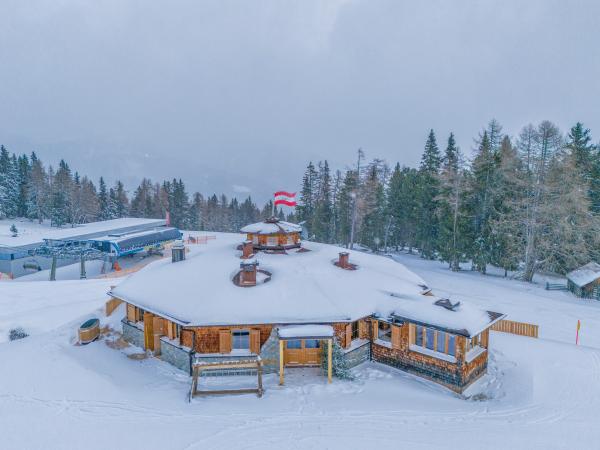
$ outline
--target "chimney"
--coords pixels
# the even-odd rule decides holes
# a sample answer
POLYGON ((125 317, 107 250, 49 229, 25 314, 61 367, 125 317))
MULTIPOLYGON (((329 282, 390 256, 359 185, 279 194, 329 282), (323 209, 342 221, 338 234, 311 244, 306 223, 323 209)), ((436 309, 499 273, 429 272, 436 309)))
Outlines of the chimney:
POLYGON ((184 244, 182 240, 175 240, 172 246, 172 262, 175 263, 181 261, 185 259, 185 248, 184 244))
POLYGON ((255 286, 257 283, 256 278, 257 272, 257 268, 259 264, 256 260, 251 262, 241 262, 240 264, 241 272, 240 270, 239 280, 240 286, 255 286))
POLYGON ((253 241, 247 240, 242 244, 242 257, 243 259, 247 259, 251 258, 254 254, 254 250, 252 242, 253 241))
POLYGON ((349 267, 349 253, 347 252, 340 252, 339 255, 338 266, 344 269, 350 268, 349 267))

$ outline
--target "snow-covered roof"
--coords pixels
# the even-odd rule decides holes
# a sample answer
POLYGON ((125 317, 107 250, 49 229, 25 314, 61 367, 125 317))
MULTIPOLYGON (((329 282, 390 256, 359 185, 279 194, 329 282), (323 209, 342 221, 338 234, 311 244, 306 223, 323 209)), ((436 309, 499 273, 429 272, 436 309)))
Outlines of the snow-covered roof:
POLYGON ((10 221, 2 221, 2 225, 6 224, 6 230, 0 229, 0 245, 15 247, 24 246, 40 243, 45 239, 62 240, 85 238, 86 239, 95 236, 101 236, 118 230, 123 231, 131 230, 137 227, 143 228, 158 227, 166 224, 165 219, 127 218, 114 219, 78 225, 73 227, 69 226, 58 228, 27 221, 17 221, 16 225, 19 231, 18 236, 12 237, 9 232, 10 221))
POLYGON ((570 272, 566 275, 567 279, 575 284, 580 287, 582 287, 600 278, 600 265, 595 262, 589 262, 589 263, 577 269, 570 272))
POLYGON ((302 228, 300 225, 288 222, 282 221, 273 221, 267 220, 267 221, 250 224, 243 227, 240 231, 243 233, 266 234, 284 233, 301 232, 302 228))
POLYGON ((333 327, 329 325, 321 325, 307 324, 305 325, 291 325, 280 327, 278 331, 278 336, 283 339, 300 338, 311 338, 332 337, 334 332, 333 327))
POLYGON ((358 270, 352 271, 342 270, 333 264, 342 248, 335 246, 310 242, 305 245, 309 252, 290 251, 287 255, 259 253, 257 257, 262 268, 272 273, 271 281, 251 288, 241 288, 233 284, 232 279, 239 269, 239 251, 235 250, 244 237, 238 234, 216 233, 217 238, 204 246, 191 246, 186 260, 175 263, 165 259, 153 263, 126 279, 111 292, 114 296, 186 326, 202 326, 260 324, 326 324, 336 322, 349 322, 375 314, 381 317, 391 317, 394 313, 448 329, 480 331, 490 324, 491 320, 487 312, 462 304, 456 312, 432 305, 436 298, 422 295, 424 282, 421 278, 390 258, 350 250, 350 261, 358 266, 358 270))

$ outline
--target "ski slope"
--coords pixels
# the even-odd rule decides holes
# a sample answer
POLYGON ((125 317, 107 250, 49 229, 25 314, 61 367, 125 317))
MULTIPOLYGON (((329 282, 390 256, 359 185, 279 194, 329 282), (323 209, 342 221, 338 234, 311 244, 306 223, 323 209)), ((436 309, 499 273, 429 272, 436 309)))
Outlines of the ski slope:
MULTIPOLYGON (((2 432, 1 449, 144 448, 197 449, 254 448, 308 449, 401 448, 421 449, 462 448, 561 449, 565 448, 594 449, 600 441, 600 430, 597 425, 600 402, 600 342, 596 325, 600 320, 600 308, 560 292, 547 292, 538 286, 470 273, 451 274, 443 265, 403 254, 396 257, 428 282, 436 293, 466 298, 482 306, 492 305, 512 318, 541 324, 539 340, 492 332, 489 374, 460 396, 434 384, 373 362, 356 368, 357 380, 352 382, 336 380, 330 385, 313 369, 288 370, 285 386, 279 387, 276 375, 265 376, 266 392, 262 400, 253 395, 199 398, 188 404, 189 377, 160 360, 150 359, 136 360, 127 356, 141 351, 133 347, 118 349, 108 345, 116 336, 110 336, 86 346, 74 346, 76 327, 82 320, 101 313, 108 285, 119 280, 0 283, 0 332, 20 323, 32 336, 19 341, 0 343, 0 421, 2 432), (581 318, 583 346, 573 346, 575 318, 581 318)), ((122 307, 111 318, 102 318, 103 323, 118 329, 122 307)), ((230 378, 226 383, 252 383, 245 378, 230 378)))

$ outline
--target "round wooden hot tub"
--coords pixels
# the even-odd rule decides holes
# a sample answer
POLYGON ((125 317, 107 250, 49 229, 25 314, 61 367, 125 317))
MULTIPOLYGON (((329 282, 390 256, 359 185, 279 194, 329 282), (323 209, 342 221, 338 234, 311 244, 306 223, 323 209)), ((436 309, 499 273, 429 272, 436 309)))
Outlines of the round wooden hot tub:
POLYGON ((79 340, 81 344, 87 344, 93 341, 98 338, 100 331, 100 323, 98 318, 92 318, 83 323, 79 328, 79 340))

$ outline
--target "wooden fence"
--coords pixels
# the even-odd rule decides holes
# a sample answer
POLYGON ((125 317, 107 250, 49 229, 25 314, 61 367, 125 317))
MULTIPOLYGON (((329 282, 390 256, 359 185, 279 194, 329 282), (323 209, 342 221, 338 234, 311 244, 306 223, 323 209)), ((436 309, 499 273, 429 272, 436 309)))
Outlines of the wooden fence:
POLYGON ((493 325, 491 328, 494 331, 509 333, 517 335, 538 338, 539 326, 537 325, 526 323, 507 320, 501 320, 493 325))
POLYGON ((546 282, 545 289, 548 290, 559 290, 566 291, 568 290, 568 286, 566 284, 552 283, 546 282))

